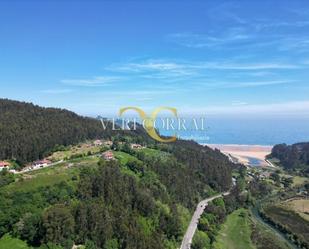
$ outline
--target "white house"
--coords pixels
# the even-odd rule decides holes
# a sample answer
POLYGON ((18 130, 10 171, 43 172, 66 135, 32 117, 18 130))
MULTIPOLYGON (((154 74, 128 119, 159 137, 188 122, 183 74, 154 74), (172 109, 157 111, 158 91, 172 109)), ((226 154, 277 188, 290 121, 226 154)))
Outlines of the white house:
POLYGON ((32 163, 33 168, 37 168, 44 167, 50 164, 52 162, 46 159, 42 159, 44 160, 40 160, 33 162, 33 165, 32 163))
POLYGON ((10 163, 4 161, 0 161, 0 171, 4 169, 9 169, 10 163))
POLYGON ((95 140, 93 144, 96 146, 100 146, 103 145, 102 141, 100 140, 95 140))
POLYGON ((102 157, 106 160, 114 160, 114 155, 112 151, 107 151, 103 153, 102 152, 102 157))

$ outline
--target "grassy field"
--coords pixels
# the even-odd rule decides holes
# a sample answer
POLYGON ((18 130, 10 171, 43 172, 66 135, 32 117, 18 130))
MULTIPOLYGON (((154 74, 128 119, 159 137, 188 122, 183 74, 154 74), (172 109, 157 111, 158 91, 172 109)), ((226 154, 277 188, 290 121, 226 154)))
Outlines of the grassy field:
POLYGON ((56 174, 40 175, 36 176, 27 178, 25 179, 23 178, 3 188, 2 190, 9 192, 23 191, 26 192, 45 186, 50 186, 61 182, 62 181, 68 180, 70 178, 68 174, 64 174, 54 173, 56 174))
POLYGON ((49 159, 53 161, 57 161, 67 159, 75 155, 88 155, 88 153, 94 154, 99 153, 102 147, 103 146, 95 146, 90 142, 88 143, 86 143, 74 146, 70 146, 66 149, 68 150, 54 152, 51 156, 48 157, 49 159))
POLYGON ((309 178, 305 177, 297 176, 293 175, 295 176, 285 173, 281 173, 279 174, 281 178, 292 178, 293 180, 292 187, 296 187, 304 185, 307 182, 309 182, 309 178))
POLYGON ((214 244, 214 249, 289 249, 288 245, 274 234, 274 232, 254 218, 248 210, 240 209, 235 211, 227 217, 226 221, 223 225, 218 235, 214 244))
POLYGON ((298 199, 296 200, 292 200, 285 203, 284 204, 285 207, 292 210, 297 213, 301 216, 306 220, 309 222, 309 199, 298 199))
POLYGON ((257 249, 290 249, 290 248, 286 241, 284 240, 276 234, 275 235, 274 231, 267 226, 263 223, 262 223, 258 220, 255 219, 253 215, 252 215, 250 219, 251 221, 252 232, 251 237, 252 242, 253 242, 257 249))
POLYGON ((15 238, 12 238, 10 235, 6 234, 0 240, 0 248, 3 249, 31 249, 31 247, 28 247, 28 246, 25 242, 15 238))
MULTIPOLYGON (((124 152, 119 151, 115 151, 113 152, 115 157, 119 162, 121 166, 125 166, 126 165, 128 161, 132 160, 139 161, 137 158, 131 155, 124 152)), ((121 167, 121 172, 124 174, 129 175, 135 177, 138 182, 139 180, 139 175, 135 173, 126 167, 121 167)))
POLYGON ((40 169, 27 173, 22 174, 17 177, 16 181, 0 189, 3 191, 10 193, 18 191, 22 191, 26 192, 31 191, 40 187, 52 186, 63 181, 70 181, 73 176, 78 176, 80 166, 88 166, 90 167, 96 165, 99 159, 100 158, 94 157, 87 157, 85 158, 80 158, 72 160, 68 162, 64 163, 54 166, 40 169), (67 166, 72 165, 71 168, 67 166))
POLYGON ((251 233, 251 226, 250 221, 248 218, 248 211, 244 209, 240 209, 235 211, 230 215, 228 217, 226 221, 223 225, 217 237, 217 240, 214 245, 214 249, 253 249, 255 248, 250 239, 251 233))
POLYGON ((295 235, 302 241, 308 244, 309 246, 309 222, 303 218, 297 213, 287 208, 282 205, 275 205, 273 206, 265 207, 264 212, 267 216, 269 218, 275 223, 278 224, 286 230, 295 235))
POLYGON ((293 187, 300 186, 307 182, 309 182, 309 178, 297 176, 294 176, 293 179, 293 187))
POLYGON ((137 158, 131 155, 124 152, 119 151, 115 151, 113 152, 115 157, 118 161, 119 161, 121 165, 125 165, 129 160, 138 160, 137 158))

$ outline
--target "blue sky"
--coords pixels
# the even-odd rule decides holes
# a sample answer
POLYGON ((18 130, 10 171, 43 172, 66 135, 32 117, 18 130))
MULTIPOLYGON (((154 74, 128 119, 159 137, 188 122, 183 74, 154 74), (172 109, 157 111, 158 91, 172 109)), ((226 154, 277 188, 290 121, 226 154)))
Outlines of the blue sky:
POLYGON ((298 115, 309 115, 309 1, 281 1, 135 1, 77 2, 69 1, 65 3, 58 1, 42 3, 38 1, 0 2, 0 97, 28 101, 41 105, 66 108, 85 115, 108 115, 116 113, 121 106, 137 106, 150 110, 158 106, 169 106, 178 108, 179 113, 188 114, 225 114, 298 115))

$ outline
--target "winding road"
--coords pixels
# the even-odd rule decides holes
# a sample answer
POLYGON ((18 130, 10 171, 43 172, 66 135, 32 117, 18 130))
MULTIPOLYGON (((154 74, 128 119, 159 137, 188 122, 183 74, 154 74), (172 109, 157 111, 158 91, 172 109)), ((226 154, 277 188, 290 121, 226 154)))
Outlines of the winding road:
POLYGON ((182 242, 180 249, 190 249, 191 247, 193 237, 197 228, 198 223, 200 218, 209 202, 213 201, 213 200, 229 194, 229 192, 225 192, 225 193, 214 196, 206 199, 200 202, 197 207, 194 213, 190 223, 188 227, 182 242))

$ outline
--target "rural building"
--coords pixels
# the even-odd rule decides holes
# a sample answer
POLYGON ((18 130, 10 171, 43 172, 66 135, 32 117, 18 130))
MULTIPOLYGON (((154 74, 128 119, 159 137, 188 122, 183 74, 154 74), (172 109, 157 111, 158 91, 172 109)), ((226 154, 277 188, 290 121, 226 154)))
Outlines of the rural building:
POLYGON ((0 161, 0 171, 4 169, 8 169, 10 165, 10 163, 4 161, 0 161))
POLYGON ((112 151, 107 151, 103 153, 102 154, 102 158, 104 158, 106 160, 114 160, 114 155, 112 151))
POLYGON ((143 148, 143 146, 139 144, 131 144, 131 148, 134 149, 139 149, 143 148))
POLYGON ((96 146, 102 146, 103 144, 101 140, 95 140, 93 144, 96 146))
POLYGON ((113 142, 111 141, 104 141, 104 145, 108 146, 112 146, 113 144, 113 142))
POLYGON ((232 182, 233 186, 236 186, 237 182, 236 178, 234 177, 232 177, 232 182))
POLYGON ((40 160, 33 162, 32 166, 35 168, 47 166, 47 165, 51 164, 51 161, 50 161, 46 159, 42 159, 44 160, 40 160))

